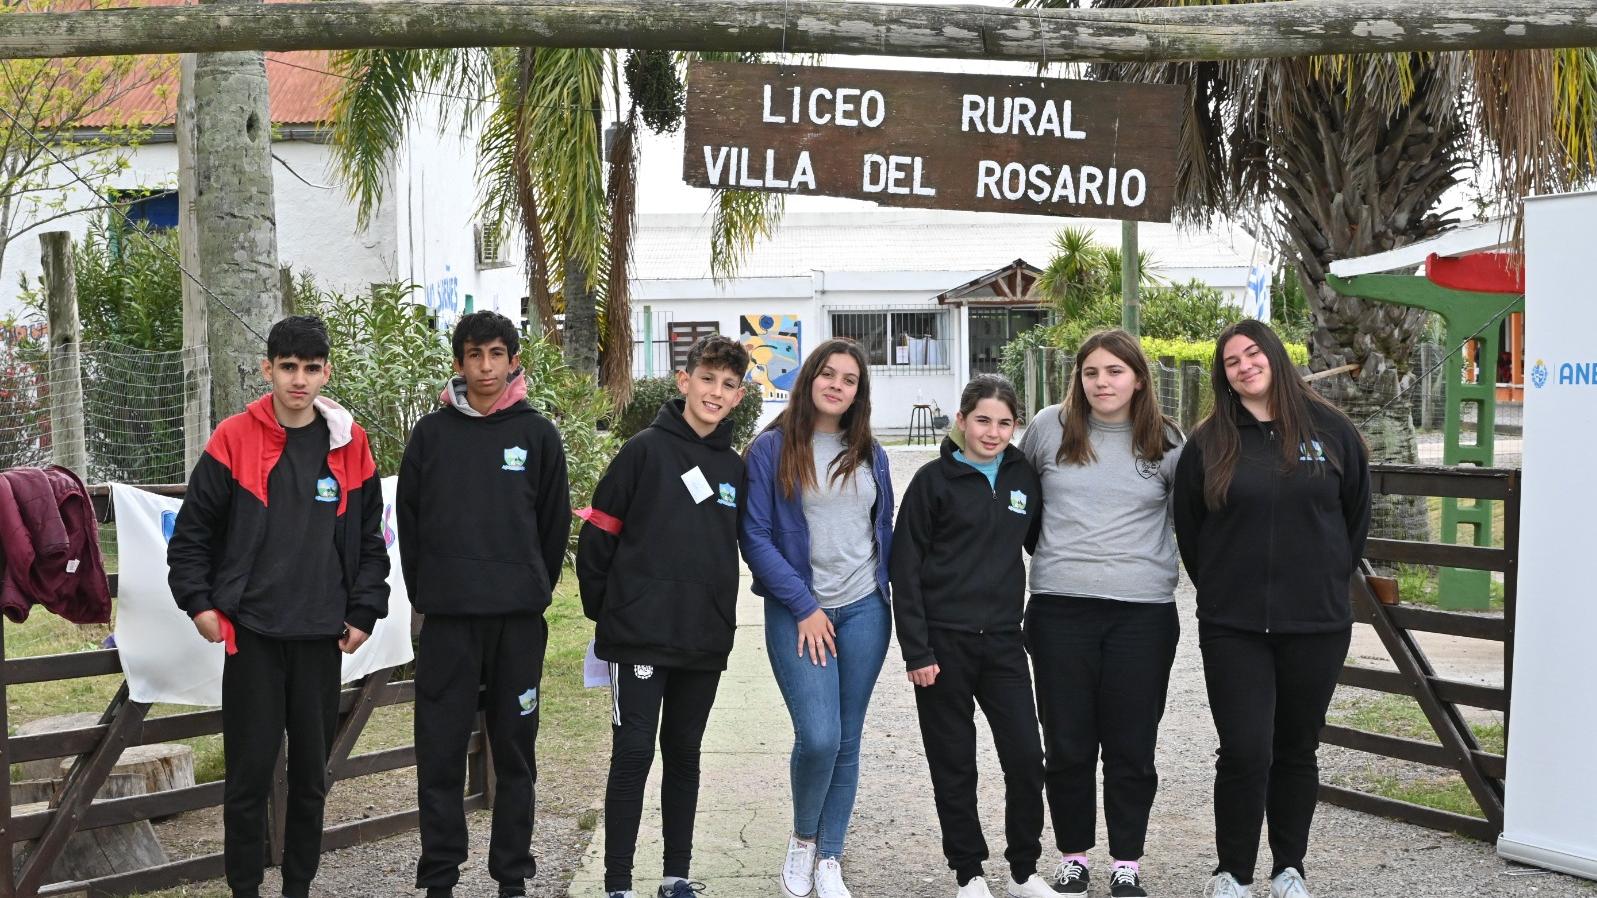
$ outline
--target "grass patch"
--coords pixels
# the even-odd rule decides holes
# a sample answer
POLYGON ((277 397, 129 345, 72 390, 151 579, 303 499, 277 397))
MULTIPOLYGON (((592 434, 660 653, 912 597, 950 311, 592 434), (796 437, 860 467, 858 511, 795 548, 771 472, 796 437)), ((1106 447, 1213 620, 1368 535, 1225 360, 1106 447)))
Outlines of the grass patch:
MULTIPOLYGON (((1370 732, 1438 744, 1435 733, 1417 701, 1409 697, 1383 694, 1361 695, 1336 702, 1327 715, 1328 722, 1370 732)), ((1431 808, 1479 817, 1484 815, 1458 773, 1437 771, 1433 774, 1405 777, 1372 771, 1355 776, 1355 786, 1363 791, 1431 808)), ((1501 755, 1505 749, 1505 735, 1501 721, 1475 721, 1468 724, 1482 750, 1501 755)))
MULTIPOLYGON (((1403 563, 1396 566, 1395 576, 1399 583, 1399 594, 1402 602, 1429 607, 1441 608, 1439 580, 1436 567, 1403 563)), ((1489 610, 1499 612, 1505 609, 1504 584, 1493 575, 1488 579, 1489 601, 1489 610)))
POLYGON ((1363 789, 1377 795, 1422 806, 1478 818, 1484 816, 1462 778, 1456 774, 1444 774, 1436 777, 1407 780, 1390 776, 1377 776, 1362 784, 1363 789))

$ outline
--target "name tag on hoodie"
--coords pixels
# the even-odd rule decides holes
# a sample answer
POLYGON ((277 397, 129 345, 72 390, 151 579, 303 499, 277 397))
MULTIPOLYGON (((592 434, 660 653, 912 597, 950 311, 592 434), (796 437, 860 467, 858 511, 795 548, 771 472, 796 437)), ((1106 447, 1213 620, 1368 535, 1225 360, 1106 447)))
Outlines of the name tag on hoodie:
POLYGON ((696 466, 680 476, 687 488, 695 504, 701 503, 713 495, 714 491, 699 467, 696 466))

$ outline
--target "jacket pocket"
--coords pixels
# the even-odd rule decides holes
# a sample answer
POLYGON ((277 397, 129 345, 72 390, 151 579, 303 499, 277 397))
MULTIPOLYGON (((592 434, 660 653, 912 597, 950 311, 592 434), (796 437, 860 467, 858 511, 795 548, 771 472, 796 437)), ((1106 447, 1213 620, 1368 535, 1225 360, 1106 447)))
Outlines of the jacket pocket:
POLYGON ((653 578, 612 578, 604 613, 598 627, 600 640, 618 646, 656 647, 685 652, 724 655, 731 651, 735 629, 735 594, 717 600, 711 585, 702 582, 653 578))

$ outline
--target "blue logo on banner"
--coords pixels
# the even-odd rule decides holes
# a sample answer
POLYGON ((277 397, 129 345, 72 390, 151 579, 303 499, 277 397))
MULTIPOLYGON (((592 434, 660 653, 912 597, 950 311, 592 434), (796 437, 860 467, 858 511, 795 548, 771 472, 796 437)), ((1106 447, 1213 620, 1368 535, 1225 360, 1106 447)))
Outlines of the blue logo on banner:
POLYGON ((1530 372, 1531 379, 1534 386, 1539 389, 1545 386, 1548 379, 1548 370, 1543 360, 1538 359, 1535 363, 1530 372))

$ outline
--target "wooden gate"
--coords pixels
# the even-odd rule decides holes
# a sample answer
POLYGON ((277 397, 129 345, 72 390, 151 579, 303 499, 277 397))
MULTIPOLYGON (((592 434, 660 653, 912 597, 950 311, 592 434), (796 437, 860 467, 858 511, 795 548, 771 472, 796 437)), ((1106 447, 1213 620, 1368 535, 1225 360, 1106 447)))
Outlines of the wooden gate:
POLYGON ((1458 709, 1459 705, 1501 712, 1506 739, 1513 663, 1513 629, 1517 592, 1517 569, 1520 514, 1520 472, 1516 470, 1372 465, 1372 490, 1379 494, 1502 502, 1505 517, 1502 548, 1372 538, 1367 543, 1365 570, 1369 561, 1453 567, 1502 573, 1504 609, 1502 617, 1435 610, 1425 607, 1379 602, 1363 576, 1353 578, 1352 599, 1356 619, 1373 627, 1397 669, 1390 671, 1347 665, 1340 676, 1340 684, 1411 697, 1419 704, 1438 741, 1433 743, 1335 725, 1327 725, 1321 738, 1326 743, 1458 772, 1483 815, 1478 818, 1329 784, 1321 785, 1320 798, 1328 803, 1493 841, 1502 831, 1506 756, 1485 752, 1458 709), (1496 642, 1502 644, 1504 686, 1492 687, 1440 677, 1414 635, 1417 631, 1496 642))
MULTIPOLYGON (((221 733, 221 709, 210 709, 148 719, 149 704, 131 701, 125 679, 95 726, 32 736, 8 737, 9 689, 18 685, 122 673, 117 649, 112 649, 7 660, 0 641, 0 811, 0 898, 25 898, 87 891, 90 896, 119 896, 221 877, 224 856, 214 853, 82 882, 46 882, 46 875, 76 832, 158 818, 222 805, 223 782, 215 781, 155 794, 100 800, 94 799, 125 747, 221 733), (76 756, 59 791, 46 809, 13 818, 11 766, 29 760, 76 756), (23 842, 35 842, 21 866, 14 863, 23 842)), ((356 755, 352 752, 374 709, 414 701, 414 680, 396 680, 397 667, 378 671, 341 692, 339 720, 328 770, 332 784, 415 765, 414 745, 356 755)), ((323 850, 331 850, 381 839, 417 828, 418 809, 412 809, 330 826, 324 830, 323 850)), ((491 807, 493 785, 481 713, 469 742, 466 809, 491 807)), ((280 754, 269 810, 268 849, 272 864, 281 863, 286 782, 284 759, 280 754)), ((90 489, 102 521, 107 519, 109 504, 107 487, 90 489)), ((167 495, 182 495, 180 486, 157 488, 167 495)), ((108 577, 113 597, 117 587, 117 576, 108 577)), ((0 638, 6 624, 0 615, 0 638)))

